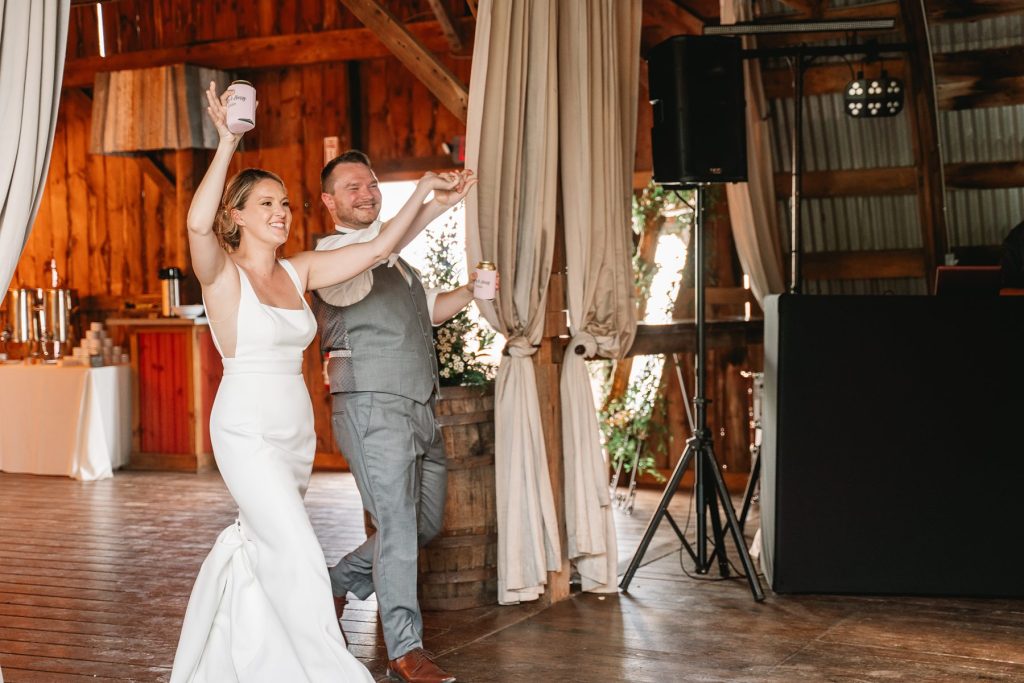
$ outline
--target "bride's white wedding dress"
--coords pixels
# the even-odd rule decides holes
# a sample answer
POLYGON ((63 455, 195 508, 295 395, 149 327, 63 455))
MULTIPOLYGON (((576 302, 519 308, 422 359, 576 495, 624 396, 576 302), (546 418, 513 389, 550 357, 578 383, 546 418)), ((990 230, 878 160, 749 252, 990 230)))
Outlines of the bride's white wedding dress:
POLYGON ((224 373, 211 414, 211 437, 217 466, 239 509, 238 520, 222 532, 200 570, 189 601, 170 679, 172 683, 272 682, 276 683, 374 681, 365 667, 349 653, 334 612, 324 554, 304 508, 303 497, 310 477, 315 449, 312 408, 301 370, 303 352, 316 333, 316 322, 302 295, 298 276, 288 261, 280 260, 304 301, 301 309, 282 309, 261 304, 241 267, 235 357, 223 358, 224 373))

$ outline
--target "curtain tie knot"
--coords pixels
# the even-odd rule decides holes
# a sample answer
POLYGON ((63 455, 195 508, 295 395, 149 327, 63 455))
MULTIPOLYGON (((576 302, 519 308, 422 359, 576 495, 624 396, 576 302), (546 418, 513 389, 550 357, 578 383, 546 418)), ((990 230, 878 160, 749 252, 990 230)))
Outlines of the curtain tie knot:
POLYGON ((596 338, 588 332, 581 331, 571 338, 570 346, 576 354, 585 357, 593 357, 597 351, 598 345, 596 338))
POLYGON ((537 351, 538 347, 533 346, 526 337, 520 336, 516 336, 508 339, 506 343, 505 351, 510 357, 524 358, 534 355, 537 351))

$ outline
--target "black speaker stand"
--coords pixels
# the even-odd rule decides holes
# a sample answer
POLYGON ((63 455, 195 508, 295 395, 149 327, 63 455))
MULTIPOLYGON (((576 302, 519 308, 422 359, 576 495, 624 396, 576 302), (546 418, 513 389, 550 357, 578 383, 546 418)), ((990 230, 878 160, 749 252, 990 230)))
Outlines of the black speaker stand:
POLYGON ((705 315, 703 259, 703 205, 704 184, 697 184, 694 229, 695 314, 697 343, 695 358, 696 380, 693 400, 695 409, 695 429, 665 488, 661 500, 625 573, 619 587, 626 592, 662 519, 666 518, 695 563, 697 572, 703 574, 709 571, 716 555, 722 577, 729 576, 729 566, 725 551, 724 532, 719 511, 719 502, 724 510, 728 529, 732 536, 754 599, 759 602, 764 600, 764 594, 748 551, 727 489, 715 456, 710 431, 707 424, 705 315), (694 496, 697 515, 695 543, 691 546, 667 509, 681 481, 684 472, 692 460, 695 468, 694 496), (709 516, 714 536, 714 552, 708 557, 707 521, 709 516))

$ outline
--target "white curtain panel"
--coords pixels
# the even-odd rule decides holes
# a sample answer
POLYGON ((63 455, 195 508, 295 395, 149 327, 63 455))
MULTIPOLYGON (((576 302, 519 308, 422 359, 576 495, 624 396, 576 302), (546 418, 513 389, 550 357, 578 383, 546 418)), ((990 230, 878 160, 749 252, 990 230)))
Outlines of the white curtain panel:
POLYGON ((25 245, 42 197, 52 146, 60 97, 68 28, 70 0, 0 0, 0 131, 0 221, 0 290, 5 296, 25 245))
MULTIPOLYGON (((761 304, 766 295, 785 291, 785 272, 780 233, 775 206, 773 171, 771 151, 771 130, 768 118, 769 110, 763 87, 758 60, 744 60, 747 138, 748 182, 725 185, 734 240, 741 265, 750 278, 751 288, 757 301, 761 304)), ((754 20, 750 0, 720 0, 722 25, 754 20)), ((744 37, 744 47, 755 48, 753 36, 744 37)))
POLYGON ((507 338, 507 349, 498 372, 495 401, 496 437, 495 449, 498 532, 498 600, 502 605, 537 599, 543 593, 549 571, 561 569, 560 543, 532 357, 542 340, 546 299, 553 256, 556 214, 557 154, 556 4, 547 0, 484 0, 479 4, 469 97, 466 166, 475 170, 481 181, 467 199, 466 242, 469 264, 484 259, 494 261, 502 277, 502 287, 494 306, 483 304, 481 310, 489 322, 507 338))
POLYGON ((635 147, 642 3, 638 0, 559 0, 559 70, 560 160, 567 269, 566 284, 571 340, 564 357, 560 383, 568 554, 581 578, 583 591, 616 592, 617 542, 609 495, 609 470, 602 446, 585 355, 619 358, 628 351, 637 327, 632 265, 631 200, 635 147))

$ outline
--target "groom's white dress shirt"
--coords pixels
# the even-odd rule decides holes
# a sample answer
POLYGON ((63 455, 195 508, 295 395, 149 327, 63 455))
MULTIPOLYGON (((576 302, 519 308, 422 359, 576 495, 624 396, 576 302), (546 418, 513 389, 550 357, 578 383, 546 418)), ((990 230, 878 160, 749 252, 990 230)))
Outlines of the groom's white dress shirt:
MULTIPOLYGON (((347 306, 360 301, 368 295, 373 285, 373 269, 368 269, 355 277, 344 282, 317 290, 322 299, 333 306, 347 306)), ((367 242, 377 237, 384 223, 378 219, 365 229, 353 229, 336 225, 336 234, 322 238, 315 247, 316 251, 333 250, 347 245, 367 242)), ((407 272, 399 261, 400 253, 392 253, 388 258, 378 263, 374 267, 387 263, 387 267, 397 267, 408 282, 412 274, 407 272)), ((441 290, 433 288, 425 288, 428 312, 433 321, 433 311, 436 299, 441 290)))

